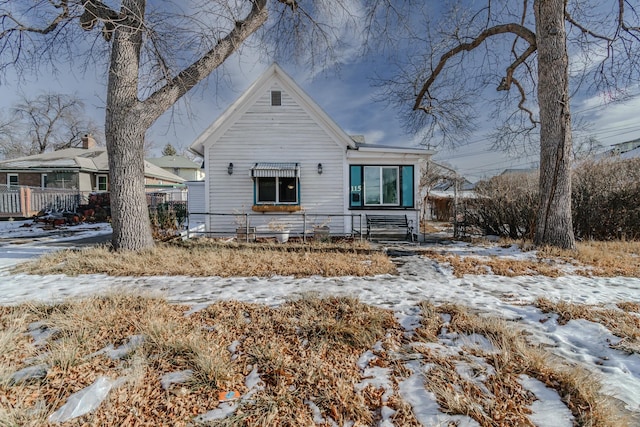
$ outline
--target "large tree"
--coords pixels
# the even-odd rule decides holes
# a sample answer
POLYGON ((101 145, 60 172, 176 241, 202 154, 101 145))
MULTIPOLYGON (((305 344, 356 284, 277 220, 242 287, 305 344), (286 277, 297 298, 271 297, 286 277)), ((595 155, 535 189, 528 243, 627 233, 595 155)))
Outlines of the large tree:
POLYGON ((571 211, 571 168, 572 140, 570 102, 575 91, 587 89, 606 94, 611 99, 637 84, 640 73, 640 19, 632 3, 627 0, 501 0, 487 0, 483 2, 461 2, 441 15, 441 20, 436 21, 427 16, 422 21, 429 23, 418 31, 414 30, 410 46, 419 50, 403 65, 401 74, 390 84, 398 105, 410 105, 405 109, 407 124, 414 129, 427 130, 427 136, 438 136, 445 140, 458 138, 471 130, 469 124, 481 113, 474 109, 475 101, 490 96, 486 88, 491 85, 507 95, 494 101, 498 107, 492 118, 499 122, 498 140, 513 143, 533 136, 539 140, 540 160, 539 190, 540 194, 534 240, 537 245, 547 244, 567 248, 575 248, 571 211))
POLYGON ((81 137, 85 134, 93 134, 95 138, 100 132, 97 124, 86 114, 83 101, 76 96, 57 93, 44 93, 32 98, 24 97, 12 107, 12 114, 14 131, 10 142, 7 147, 9 152, 5 152, 5 157, 24 155, 38 154, 53 150, 64 148, 76 147, 82 144, 81 137))
POLYGON ((11 158, 20 156, 21 151, 16 150, 16 147, 14 143, 15 136, 17 132, 17 125, 14 118, 7 117, 1 110, 0 112, 0 158, 11 158))
POLYGON ((30 67, 37 72, 66 60, 79 60, 81 65, 107 58, 105 137, 109 158, 113 235, 112 242, 115 249, 137 250, 153 246, 144 192, 143 160, 145 133, 156 120, 190 90, 224 63, 227 58, 246 44, 250 36, 264 30, 260 39, 265 47, 274 47, 276 53, 288 55, 299 53, 318 60, 314 53, 326 58, 331 55, 331 47, 341 29, 332 25, 331 16, 348 16, 348 9, 340 1, 252 0, 190 0, 186 1, 134 0, 107 1, 91 0, 41 0, 26 2, 0 0, 0 67, 12 66, 21 73, 30 67))

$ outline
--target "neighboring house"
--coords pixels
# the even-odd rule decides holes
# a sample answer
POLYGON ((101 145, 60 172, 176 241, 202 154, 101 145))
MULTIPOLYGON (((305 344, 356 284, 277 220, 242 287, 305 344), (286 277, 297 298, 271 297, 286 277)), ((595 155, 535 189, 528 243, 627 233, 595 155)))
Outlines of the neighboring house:
MULTIPOLYGON (((0 185, 5 185, 10 188, 22 186, 49 188, 71 189, 83 192, 96 192, 109 191, 109 179, 108 156, 105 148, 95 146, 95 140, 89 135, 84 135, 82 148, 71 148, 8 160, 0 161, 0 185)), ((146 161, 144 165, 145 183, 146 188, 156 188, 182 184, 185 180, 146 161)))
MULTIPOLYGON (((352 233, 371 214, 406 215, 416 228, 419 220, 420 200, 418 189, 422 165, 434 153, 426 149, 365 144, 362 137, 350 137, 277 65, 273 64, 208 128, 195 141, 189 149, 204 158, 206 176, 204 184, 189 185, 189 197, 198 199, 198 211, 211 214, 250 213, 251 226, 267 231, 266 224, 275 220, 301 232, 300 210, 308 217, 325 222, 331 214, 331 233, 352 233)), ((233 230, 233 216, 209 215, 200 217, 206 231, 233 230)))
POLYGON ((540 172, 538 168, 512 168, 508 169, 505 169, 502 173, 501 171, 500 176, 511 175, 509 176, 516 175, 527 175, 536 173, 540 172))
MULTIPOLYGON (((640 147, 640 138, 633 140, 624 142, 612 145, 609 151, 612 154, 625 155, 623 154, 629 153, 633 151, 637 154, 638 150, 640 147)), ((626 157, 629 158, 629 156, 626 157)))
POLYGON ((204 179, 205 174, 200 164, 194 162, 183 156, 175 155, 177 156, 165 156, 157 158, 148 158, 147 161, 165 170, 166 171, 181 177, 187 181, 200 181, 204 179))
POLYGON ((602 154, 599 158, 604 158, 613 156, 617 156, 621 159, 629 159, 636 158, 640 157, 640 139, 633 140, 611 145, 611 148, 602 154))
POLYGON ((427 219, 439 221, 452 221, 454 217, 457 203, 459 211, 467 200, 476 198, 475 190, 475 184, 462 177, 458 179, 457 188, 455 179, 451 179, 445 180, 436 185, 428 192, 427 199, 427 210, 426 208, 427 219))

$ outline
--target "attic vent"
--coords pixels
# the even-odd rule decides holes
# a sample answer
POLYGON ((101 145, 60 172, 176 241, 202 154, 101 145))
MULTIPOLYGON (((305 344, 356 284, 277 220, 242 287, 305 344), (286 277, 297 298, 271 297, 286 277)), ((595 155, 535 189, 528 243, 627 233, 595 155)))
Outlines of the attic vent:
POLYGON ((281 106, 282 96, 282 95, 281 91, 271 91, 271 105, 274 106, 281 106))

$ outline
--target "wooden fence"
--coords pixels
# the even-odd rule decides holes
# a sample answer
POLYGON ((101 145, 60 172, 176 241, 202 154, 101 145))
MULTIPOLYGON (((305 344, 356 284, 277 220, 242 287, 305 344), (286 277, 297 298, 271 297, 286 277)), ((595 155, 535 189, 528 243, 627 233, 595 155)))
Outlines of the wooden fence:
POLYGON ((13 188, 0 187, 0 217, 22 217, 24 218, 31 217, 42 211, 74 211, 81 202, 81 193, 75 190, 32 188, 34 187, 19 186, 21 187, 13 188))

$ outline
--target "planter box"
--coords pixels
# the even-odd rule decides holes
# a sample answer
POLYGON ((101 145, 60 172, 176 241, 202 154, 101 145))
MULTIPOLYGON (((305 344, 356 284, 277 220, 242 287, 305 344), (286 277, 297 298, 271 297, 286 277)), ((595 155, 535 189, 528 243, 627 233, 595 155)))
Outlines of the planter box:
POLYGON ((326 241, 330 240, 330 227, 328 226, 315 226, 313 227, 314 239, 321 241, 326 241))
POLYGON ((252 211, 257 212, 296 212, 302 209, 300 205, 252 205, 252 211))
POLYGON ((290 232, 289 230, 285 230, 281 231, 276 231, 274 234, 276 238, 276 240, 280 243, 285 243, 288 241, 290 232))
POLYGON ((237 241, 240 242, 254 242, 256 239, 256 228, 254 227, 248 227, 248 235, 247 232, 247 228, 245 227, 239 227, 236 229, 237 241))

